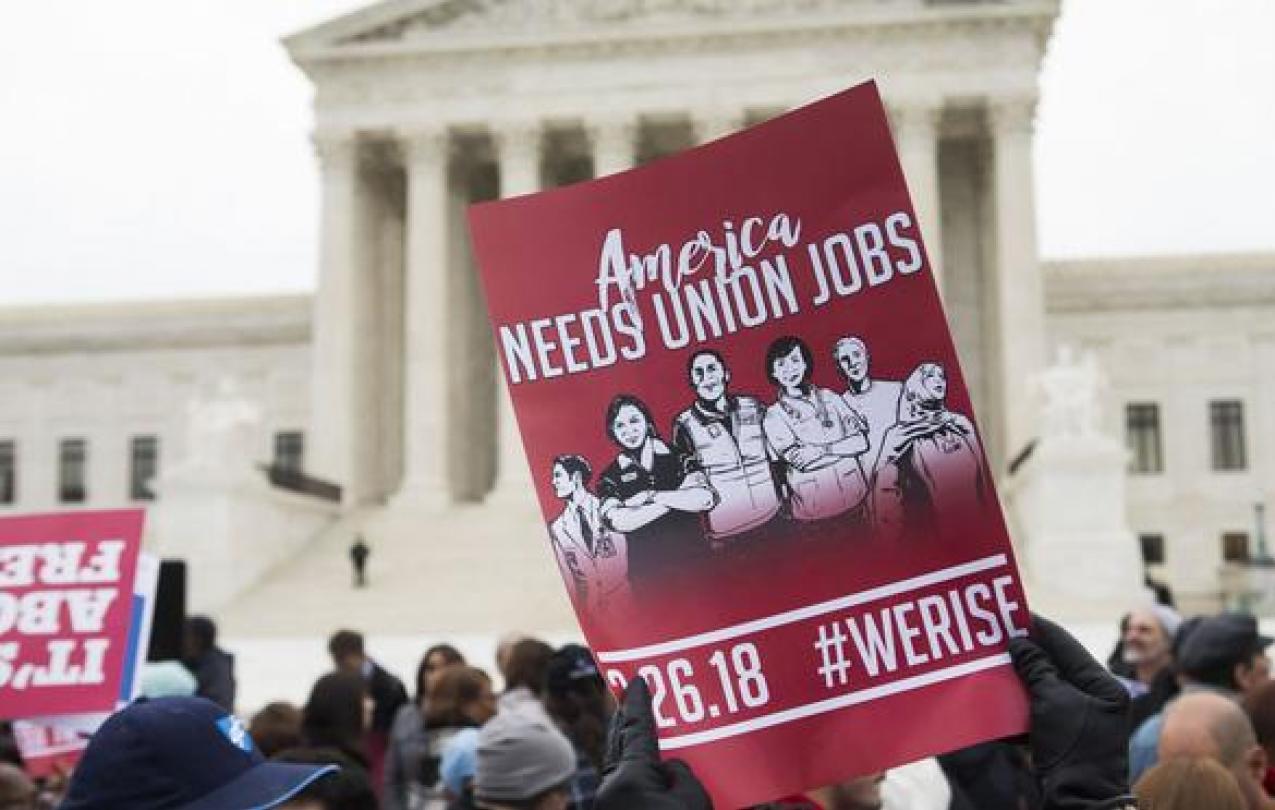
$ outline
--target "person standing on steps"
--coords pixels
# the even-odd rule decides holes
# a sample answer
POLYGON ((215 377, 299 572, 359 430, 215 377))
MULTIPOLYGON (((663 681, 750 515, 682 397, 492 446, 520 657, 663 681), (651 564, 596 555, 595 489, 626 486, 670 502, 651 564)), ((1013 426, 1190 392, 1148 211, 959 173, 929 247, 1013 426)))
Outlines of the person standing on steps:
POLYGON ((354 587, 359 588, 366 587, 366 568, 367 560, 370 555, 370 549, 361 535, 356 535, 355 541, 349 550, 349 554, 353 569, 354 577, 354 587))

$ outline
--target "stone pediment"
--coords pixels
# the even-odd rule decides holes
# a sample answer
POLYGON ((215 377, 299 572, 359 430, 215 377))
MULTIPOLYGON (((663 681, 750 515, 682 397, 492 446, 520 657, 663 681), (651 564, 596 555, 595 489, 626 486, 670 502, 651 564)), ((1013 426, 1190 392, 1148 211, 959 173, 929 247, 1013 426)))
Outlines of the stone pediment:
POLYGON ((534 32, 612 31, 619 27, 663 26, 700 23, 717 19, 746 20, 839 11, 853 7, 922 6, 925 0, 388 0, 288 38, 287 43, 291 49, 330 48, 361 44, 384 44, 448 38, 466 34, 493 36, 534 32))

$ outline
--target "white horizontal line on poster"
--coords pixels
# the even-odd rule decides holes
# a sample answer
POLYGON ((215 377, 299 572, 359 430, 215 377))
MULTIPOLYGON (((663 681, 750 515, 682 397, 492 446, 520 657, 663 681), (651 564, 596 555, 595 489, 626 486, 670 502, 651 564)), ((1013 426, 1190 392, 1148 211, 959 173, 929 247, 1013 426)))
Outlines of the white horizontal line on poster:
POLYGON ((25 756, 29 759, 45 758, 55 756, 74 753, 83 750, 85 746, 84 742, 79 742, 55 746, 51 746, 32 751, 25 752, 25 756))
POLYGON ((1009 563, 1005 554, 997 554, 834 599, 707 632, 631 649, 595 652, 598 661, 605 664, 622 663, 656 657, 759 632, 904 593, 1005 566, 1009 563))
POLYGON ((885 697, 922 688, 979 672, 1010 664, 1011 660, 1008 654, 1002 653, 897 681, 844 694, 835 697, 716 728, 660 739, 661 750, 674 750, 717 741, 869 702, 885 697))

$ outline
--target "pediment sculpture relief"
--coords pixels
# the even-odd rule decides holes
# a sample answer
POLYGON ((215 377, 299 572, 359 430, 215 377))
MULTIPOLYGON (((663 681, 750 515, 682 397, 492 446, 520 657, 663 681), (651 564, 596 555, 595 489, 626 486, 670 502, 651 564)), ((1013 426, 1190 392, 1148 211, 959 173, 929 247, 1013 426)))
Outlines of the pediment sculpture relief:
POLYGON ((440 31, 523 31, 540 28, 557 30, 594 27, 602 24, 691 21, 714 17, 738 18, 759 15, 777 16, 831 10, 858 5, 877 5, 900 0, 445 0, 402 19, 349 38, 348 42, 392 41, 427 36, 440 31))

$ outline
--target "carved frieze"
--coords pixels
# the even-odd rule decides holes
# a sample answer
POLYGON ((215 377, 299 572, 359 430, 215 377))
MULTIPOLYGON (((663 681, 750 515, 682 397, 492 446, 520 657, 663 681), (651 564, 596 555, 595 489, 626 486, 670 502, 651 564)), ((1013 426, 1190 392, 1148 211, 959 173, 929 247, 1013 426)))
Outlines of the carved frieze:
POLYGON ((406 17, 349 38, 347 42, 376 42, 408 40, 441 31, 552 30, 593 27, 601 24, 691 21, 713 18, 737 18, 755 16, 778 16, 837 10, 854 6, 897 4, 917 5, 919 0, 443 0, 406 17))

